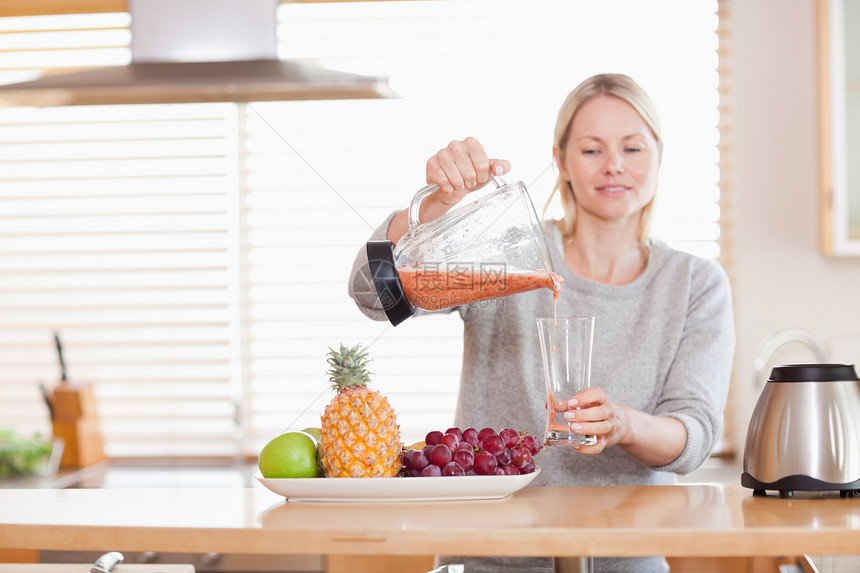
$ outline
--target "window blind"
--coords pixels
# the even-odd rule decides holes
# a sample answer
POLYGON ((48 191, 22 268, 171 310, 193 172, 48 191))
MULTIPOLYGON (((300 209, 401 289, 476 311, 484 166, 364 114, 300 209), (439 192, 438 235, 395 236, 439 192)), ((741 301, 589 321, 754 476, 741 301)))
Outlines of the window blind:
MULTIPOLYGON (((238 313, 234 299, 236 255, 231 228, 236 200, 235 107, 228 105, 182 106, 125 106, 2 110, 2 226, 0 264, 2 271, 2 328, 6 358, 2 369, 4 388, 17 398, 3 403, 7 407, 33 394, 34 382, 56 383, 59 371, 49 340, 56 329, 64 343, 71 381, 94 384, 111 455, 156 455, 166 446, 174 454, 222 455, 236 452, 233 404, 239 395, 229 375, 238 313)), ((4 419, 29 423, 39 418, 30 407, 10 409, 4 419)))
MULTIPOLYGON (((391 100, 0 109, 0 424, 23 431, 50 431, 37 384, 55 384, 59 372, 51 338, 56 330, 64 342, 71 379, 93 384, 109 456, 251 456, 278 431, 315 426, 330 395, 324 358, 329 346, 362 342, 371 346, 375 387, 390 397, 407 443, 452 423, 461 358, 461 324, 454 315, 424 317, 395 327, 364 318, 345 293, 352 258, 376 226, 424 184, 424 161, 451 139, 475 135, 495 154, 515 163, 510 179, 523 179, 539 209, 552 186, 550 139, 555 112, 567 91, 589 74, 607 70, 631 73, 652 93, 662 114, 666 147, 655 231, 673 245, 713 258, 721 256, 716 4, 664 0, 647 8, 631 1, 608 6, 582 2, 383 2, 282 4, 279 55, 346 71, 387 76, 402 98, 391 100), (593 49, 603 21, 622 8, 630 17, 613 24, 629 42, 619 51, 593 49), (683 44, 685 83, 664 62, 676 60, 683 44), (551 63, 554 74, 537 74, 536 61, 551 63)), ((3 19, 0 81, 64 66, 111 65, 128 61, 127 13, 3 19)))

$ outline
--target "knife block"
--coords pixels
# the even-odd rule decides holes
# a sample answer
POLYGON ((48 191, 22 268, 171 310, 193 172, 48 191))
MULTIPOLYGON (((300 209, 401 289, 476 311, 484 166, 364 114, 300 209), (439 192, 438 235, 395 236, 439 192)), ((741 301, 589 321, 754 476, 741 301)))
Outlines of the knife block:
POLYGON ((94 396, 90 385, 76 385, 64 383, 55 387, 52 398, 53 416, 52 424, 54 437, 62 438, 65 444, 59 467, 84 467, 107 459, 103 450, 103 441, 96 412, 94 396))

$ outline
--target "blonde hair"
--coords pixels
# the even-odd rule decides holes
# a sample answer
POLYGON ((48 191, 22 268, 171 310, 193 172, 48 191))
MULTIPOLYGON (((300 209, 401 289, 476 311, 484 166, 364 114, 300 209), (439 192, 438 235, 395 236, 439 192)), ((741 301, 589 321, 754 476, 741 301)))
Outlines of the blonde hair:
MULTIPOLYGON (((631 78, 622 74, 599 74, 586 79, 567 96, 558 113, 554 134, 554 148, 558 149, 559 159, 563 159, 570 133, 570 129, 575 115, 582 105, 598 97, 606 95, 618 98, 626 102, 634 108, 649 128, 657 142, 659 155, 662 156, 663 143, 661 137, 661 128, 655 105, 645 91, 631 78)), ((563 211, 563 218, 556 222, 564 235, 573 235, 576 223, 576 209, 574 193, 570 183, 559 172, 554 188, 547 201, 544 211, 546 213, 554 196, 558 191, 563 211)), ((654 200, 653 196, 640 213, 639 241, 644 246, 648 243, 654 200)))

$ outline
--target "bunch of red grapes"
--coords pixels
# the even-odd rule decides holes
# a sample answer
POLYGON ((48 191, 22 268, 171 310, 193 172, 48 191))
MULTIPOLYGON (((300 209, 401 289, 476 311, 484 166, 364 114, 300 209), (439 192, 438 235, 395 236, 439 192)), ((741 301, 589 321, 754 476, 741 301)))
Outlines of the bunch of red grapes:
POLYGON ((406 450, 402 453, 402 475, 416 477, 482 475, 515 475, 533 473, 536 468, 533 458, 541 449, 540 441, 536 437, 507 428, 497 432, 491 428, 485 428, 479 431, 474 428, 461 429, 455 427, 447 429, 444 434, 440 431, 432 431, 427 434, 424 449, 406 450))

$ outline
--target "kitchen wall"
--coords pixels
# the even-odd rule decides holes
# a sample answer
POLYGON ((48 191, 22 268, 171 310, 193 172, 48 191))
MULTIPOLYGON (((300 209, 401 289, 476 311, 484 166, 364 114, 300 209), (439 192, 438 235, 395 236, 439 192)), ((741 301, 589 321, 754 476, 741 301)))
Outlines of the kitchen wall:
MULTIPOLYGON (((820 338, 832 361, 860 363, 860 258, 827 258, 820 250, 820 214, 818 202, 818 129, 816 0, 732 0, 731 5, 733 85, 736 127, 735 147, 730 158, 734 165, 734 202, 728 215, 735 220, 734 248, 734 284, 738 335, 732 417, 736 452, 741 455, 748 421, 759 391, 753 372, 753 361, 758 345, 773 333, 786 328, 803 328, 820 338)), ((809 353, 798 346, 784 348, 778 358, 786 362, 810 360, 809 353)))

